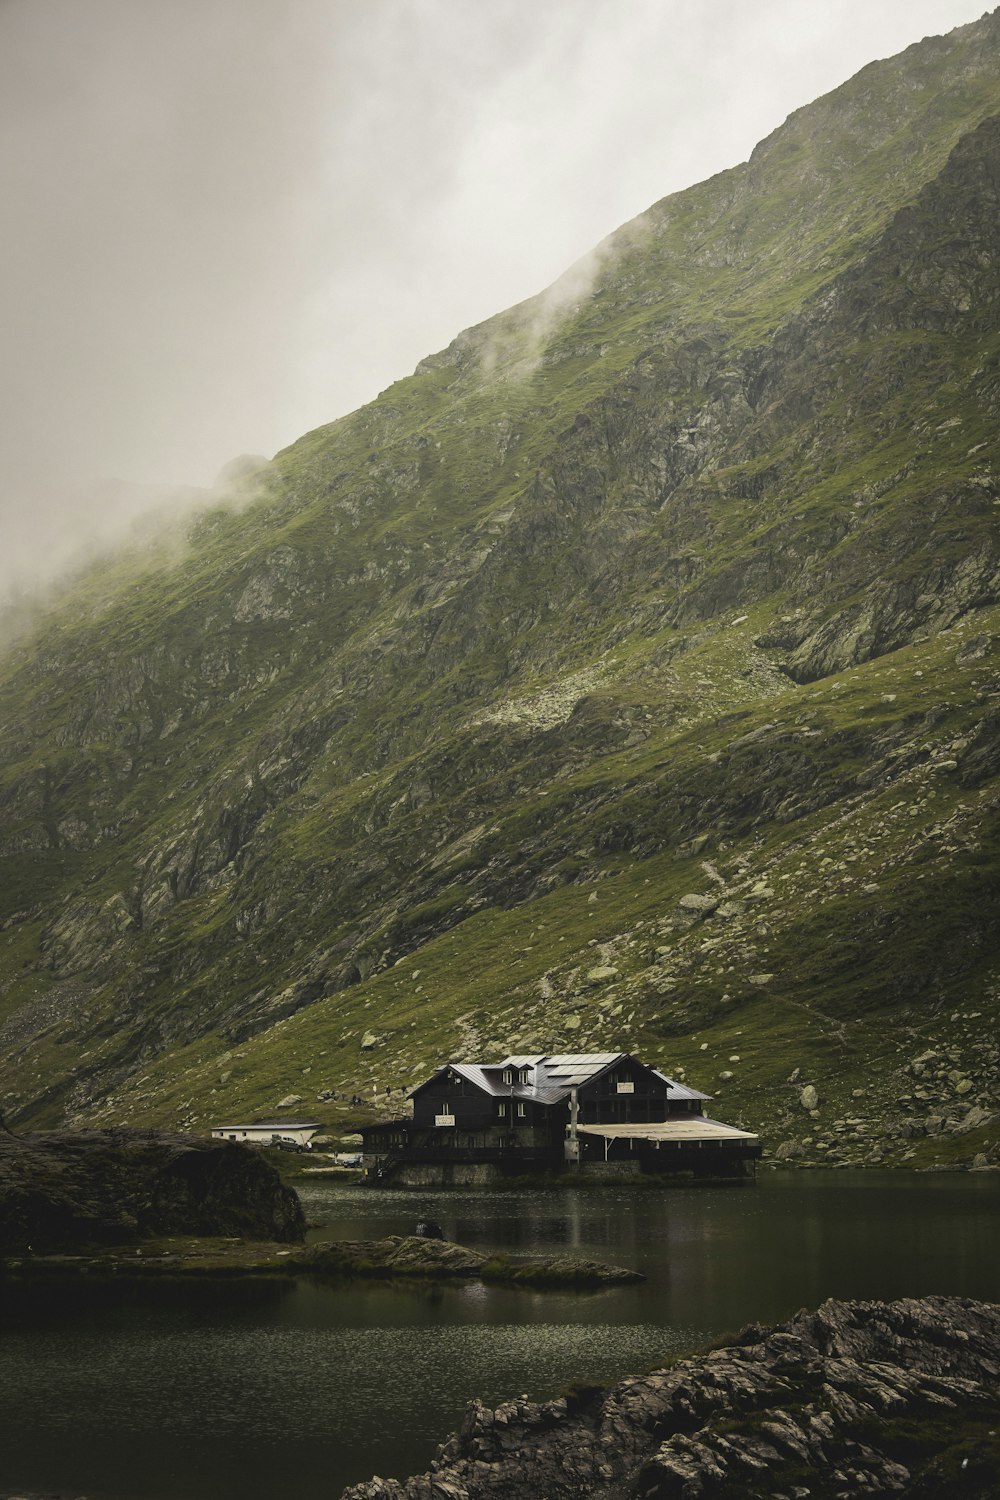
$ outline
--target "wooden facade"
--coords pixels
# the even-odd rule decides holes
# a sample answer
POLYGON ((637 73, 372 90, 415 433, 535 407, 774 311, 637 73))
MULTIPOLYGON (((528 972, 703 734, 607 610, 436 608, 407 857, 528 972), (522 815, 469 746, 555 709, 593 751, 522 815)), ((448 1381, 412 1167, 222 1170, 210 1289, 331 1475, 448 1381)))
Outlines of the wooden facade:
POLYGON ((412 1118, 399 1118, 363 1128, 365 1172, 369 1182, 403 1178, 408 1168, 423 1168, 425 1181, 433 1181, 433 1166, 492 1166, 498 1173, 509 1174, 600 1168, 665 1173, 682 1171, 714 1176, 742 1175, 760 1153, 757 1137, 705 1117, 703 1108, 709 1097, 676 1081, 627 1053, 511 1056, 496 1064, 449 1063, 411 1092, 412 1118))

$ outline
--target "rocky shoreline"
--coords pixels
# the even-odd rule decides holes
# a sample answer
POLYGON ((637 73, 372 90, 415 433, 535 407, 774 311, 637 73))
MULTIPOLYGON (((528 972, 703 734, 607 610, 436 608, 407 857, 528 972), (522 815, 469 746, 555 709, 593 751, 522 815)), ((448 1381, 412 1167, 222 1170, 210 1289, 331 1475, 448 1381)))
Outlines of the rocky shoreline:
POLYGON ((493 1410, 472 1402, 460 1430, 442 1445, 428 1473, 401 1481, 376 1477, 344 1491, 342 1500, 615 1500, 748 1500, 848 1500, 882 1493, 919 1500, 996 1500, 1000 1467, 1000 1306, 960 1298, 930 1297, 889 1302, 829 1302, 771 1329, 752 1324, 724 1345, 608 1389, 582 1388, 543 1404, 519 1398, 493 1410))

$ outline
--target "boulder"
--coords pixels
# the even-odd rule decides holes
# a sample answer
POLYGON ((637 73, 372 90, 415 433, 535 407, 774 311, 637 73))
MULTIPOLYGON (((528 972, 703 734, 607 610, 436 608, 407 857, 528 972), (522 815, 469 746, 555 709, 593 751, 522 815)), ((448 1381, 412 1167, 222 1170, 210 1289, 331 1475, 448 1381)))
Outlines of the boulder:
POLYGON ((970 637, 956 654, 955 660, 958 665, 966 665, 985 656, 991 644, 991 637, 985 634, 980 633, 970 637))
POLYGON ((984 1127, 992 1122, 994 1118, 994 1112, 974 1105, 968 1112, 958 1128, 963 1133, 969 1132, 984 1127))
POLYGON ((720 903, 720 897, 716 895, 702 895, 695 893, 688 893, 681 897, 678 904, 681 910, 692 916, 704 916, 716 911, 720 903))
POLYGON ((801 1089, 799 1098, 802 1108, 810 1112, 817 1109, 819 1104, 819 1097, 815 1086, 811 1084, 807 1084, 801 1089))
POLYGON ((609 982, 619 976, 619 968, 609 965, 595 966, 587 972, 585 982, 589 986, 595 986, 609 982))

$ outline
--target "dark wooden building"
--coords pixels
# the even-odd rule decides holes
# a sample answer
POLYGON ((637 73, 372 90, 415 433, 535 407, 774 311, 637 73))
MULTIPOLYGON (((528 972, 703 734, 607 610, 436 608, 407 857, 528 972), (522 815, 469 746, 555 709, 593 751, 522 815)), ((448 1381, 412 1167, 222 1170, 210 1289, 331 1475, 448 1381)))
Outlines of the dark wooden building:
POLYGON ((500 1174, 583 1170, 612 1175, 641 1171, 659 1173, 690 1172, 703 1176, 741 1176, 751 1169, 760 1152, 758 1137, 707 1117, 703 1111, 709 1096, 679 1083, 627 1053, 567 1055, 514 1055, 494 1064, 448 1063, 411 1092, 412 1116, 363 1127, 364 1161, 368 1181, 481 1182, 500 1174))

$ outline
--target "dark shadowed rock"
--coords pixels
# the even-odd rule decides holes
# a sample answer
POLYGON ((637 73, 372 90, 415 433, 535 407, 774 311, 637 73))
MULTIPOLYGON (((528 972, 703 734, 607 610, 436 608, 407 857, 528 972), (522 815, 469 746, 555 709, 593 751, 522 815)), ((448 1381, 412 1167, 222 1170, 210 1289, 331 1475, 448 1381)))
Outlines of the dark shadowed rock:
POLYGON ((306 1223, 297 1195, 283 1184, 275 1168, 250 1148, 177 1134, 150 1132, 105 1131, 32 1134, 19 1137, 0 1132, 0 1253, 70 1249, 76 1245, 119 1242, 157 1235, 235 1235, 288 1242, 302 1240, 306 1223))
POLYGON ((518 1398, 492 1411, 474 1401, 459 1432, 440 1448, 430 1473, 403 1481, 374 1479, 346 1490, 343 1500, 595 1500, 748 1500, 752 1497, 855 1497, 885 1494, 979 1500, 997 1496, 1000 1351, 1000 1306, 956 1298, 930 1297, 892 1302, 829 1302, 772 1330, 752 1324, 730 1344, 606 1390, 590 1388, 541 1404, 518 1398))

